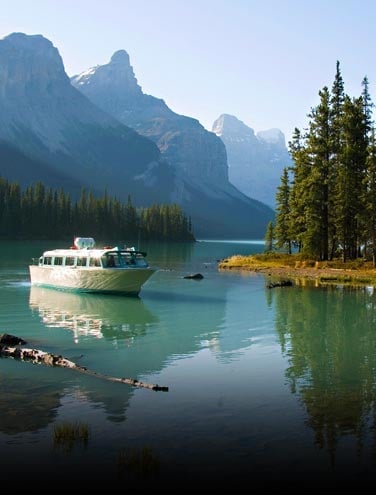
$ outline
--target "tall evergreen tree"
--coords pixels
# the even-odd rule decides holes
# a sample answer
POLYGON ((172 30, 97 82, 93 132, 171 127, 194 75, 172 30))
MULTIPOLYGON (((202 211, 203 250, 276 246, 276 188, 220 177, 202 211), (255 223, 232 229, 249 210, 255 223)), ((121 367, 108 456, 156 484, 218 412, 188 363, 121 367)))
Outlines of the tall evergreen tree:
POLYGON ((277 245, 278 248, 285 248, 290 255, 292 251, 291 247, 290 210, 290 189, 288 169, 284 168, 281 180, 281 185, 277 188, 276 201, 276 213, 277 211, 276 220, 275 235, 278 240, 277 245))
POLYGON ((336 229, 341 246, 344 261, 357 258, 361 237, 361 221, 363 210, 363 202, 364 194, 363 190, 367 151, 367 141, 365 133, 365 123, 361 98, 352 99, 346 95, 342 119, 342 145, 338 154, 339 160, 339 166, 337 174, 336 188, 334 194, 334 203, 336 215, 336 229))
POLYGON ((330 96, 328 88, 324 87, 319 93, 320 99, 319 105, 311 111, 309 128, 306 141, 306 152, 310 158, 310 171, 305 181, 305 185, 307 192, 305 198, 305 204, 307 228, 304 237, 304 251, 322 260, 327 260, 329 251, 329 188, 331 147, 330 120, 330 96))
POLYGON ((274 222, 270 221, 267 226, 265 237, 265 250, 267 253, 273 251, 274 241, 274 228, 273 223, 274 222))
POLYGON ((374 267, 376 267, 376 141, 375 130, 372 128, 369 143, 367 161, 366 174, 364 179, 365 185, 364 193, 365 195, 364 200, 366 217, 367 221, 365 227, 366 238, 365 245, 365 255, 370 250, 372 257, 374 267))
POLYGON ((330 104, 330 170, 328 180, 329 189, 328 206, 329 220, 328 224, 329 246, 329 258, 332 259, 335 254, 338 243, 336 227, 336 211, 334 203, 334 192, 336 188, 337 175, 340 164, 339 154, 343 146, 342 139, 342 129, 343 109, 345 98, 344 83, 340 67, 340 62, 336 61, 336 71, 334 81, 332 86, 330 104))
POLYGON ((289 204, 290 210, 290 229, 292 242, 298 246, 299 253, 303 248, 303 244, 304 234, 306 230, 305 198, 306 192, 305 184, 310 171, 310 161, 305 146, 305 141, 299 129, 295 128, 292 140, 289 144, 289 151, 293 161, 293 165, 290 170, 292 175, 289 204))
POLYGON ((365 128, 366 138, 369 139, 370 135, 373 125, 372 116, 372 110, 374 106, 371 97, 369 93, 369 82, 367 76, 365 76, 362 81, 362 95, 363 111, 365 122, 365 128))

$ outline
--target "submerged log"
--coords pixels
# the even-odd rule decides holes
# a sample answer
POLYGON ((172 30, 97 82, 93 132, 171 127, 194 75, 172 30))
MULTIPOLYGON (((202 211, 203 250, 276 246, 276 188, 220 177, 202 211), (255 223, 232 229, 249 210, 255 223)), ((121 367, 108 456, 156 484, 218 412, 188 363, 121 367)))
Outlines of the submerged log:
MULTIPOLYGON (((88 369, 62 356, 35 349, 21 348, 17 346, 11 346, 4 344, 0 339, 0 356, 10 357, 16 359, 28 361, 39 364, 44 364, 50 366, 57 366, 72 369, 79 372, 114 382, 118 382, 128 384, 134 386, 146 388, 156 391, 168 391, 168 387, 155 384, 151 384, 145 383, 133 378, 120 378, 108 376, 88 369)), ((14 336, 7 336, 21 341, 27 343, 24 340, 14 336)))

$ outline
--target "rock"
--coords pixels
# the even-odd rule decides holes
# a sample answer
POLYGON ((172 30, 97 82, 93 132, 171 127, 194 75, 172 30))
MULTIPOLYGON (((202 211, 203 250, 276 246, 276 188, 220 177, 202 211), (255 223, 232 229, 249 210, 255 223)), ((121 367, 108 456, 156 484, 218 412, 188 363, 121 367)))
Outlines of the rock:
POLYGON ((291 280, 283 280, 279 282, 269 283, 267 286, 267 288, 271 289, 272 288, 279 287, 292 286, 293 284, 291 280))
POLYGON ((0 334, 0 344, 9 345, 13 346, 16 345, 23 345, 27 343, 26 341, 21 338, 5 333, 4 334, 0 334))
POLYGON ((200 280, 204 278, 204 276, 202 274, 198 273, 196 274, 189 275, 182 277, 185 279, 191 279, 200 280))

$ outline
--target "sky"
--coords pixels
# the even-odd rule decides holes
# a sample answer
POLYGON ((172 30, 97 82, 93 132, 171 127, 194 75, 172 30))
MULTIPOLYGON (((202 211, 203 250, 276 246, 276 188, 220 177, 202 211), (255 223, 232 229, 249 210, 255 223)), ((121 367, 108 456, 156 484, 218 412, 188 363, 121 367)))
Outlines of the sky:
POLYGON ((0 40, 13 32, 42 35, 51 41, 62 57, 67 75, 73 76, 91 67, 108 63, 113 53, 121 48, 127 51, 137 79, 144 93, 163 99, 174 112, 196 118, 206 129, 211 130, 214 121, 223 113, 233 115, 257 132, 273 128, 280 128, 288 143, 296 127, 302 130, 307 127, 309 111, 319 103, 318 92, 325 86, 332 87, 338 60, 340 64, 346 93, 353 97, 361 95, 363 77, 368 76, 370 95, 376 103, 376 2, 371 0, 110 0, 0 0, 0 40))

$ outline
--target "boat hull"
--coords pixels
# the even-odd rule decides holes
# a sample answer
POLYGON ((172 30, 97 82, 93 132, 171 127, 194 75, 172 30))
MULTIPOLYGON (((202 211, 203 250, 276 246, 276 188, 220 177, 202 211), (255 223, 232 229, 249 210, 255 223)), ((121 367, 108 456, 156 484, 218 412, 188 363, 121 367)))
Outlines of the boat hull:
POLYGON ((73 267, 42 266, 30 265, 29 268, 31 284, 37 286, 54 288, 79 292, 109 293, 131 295, 138 295, 143 285, 151 277, 155 270, 150 268, 138 268, 116 269, 96 268, 97 267, 80 269, 73 267))

